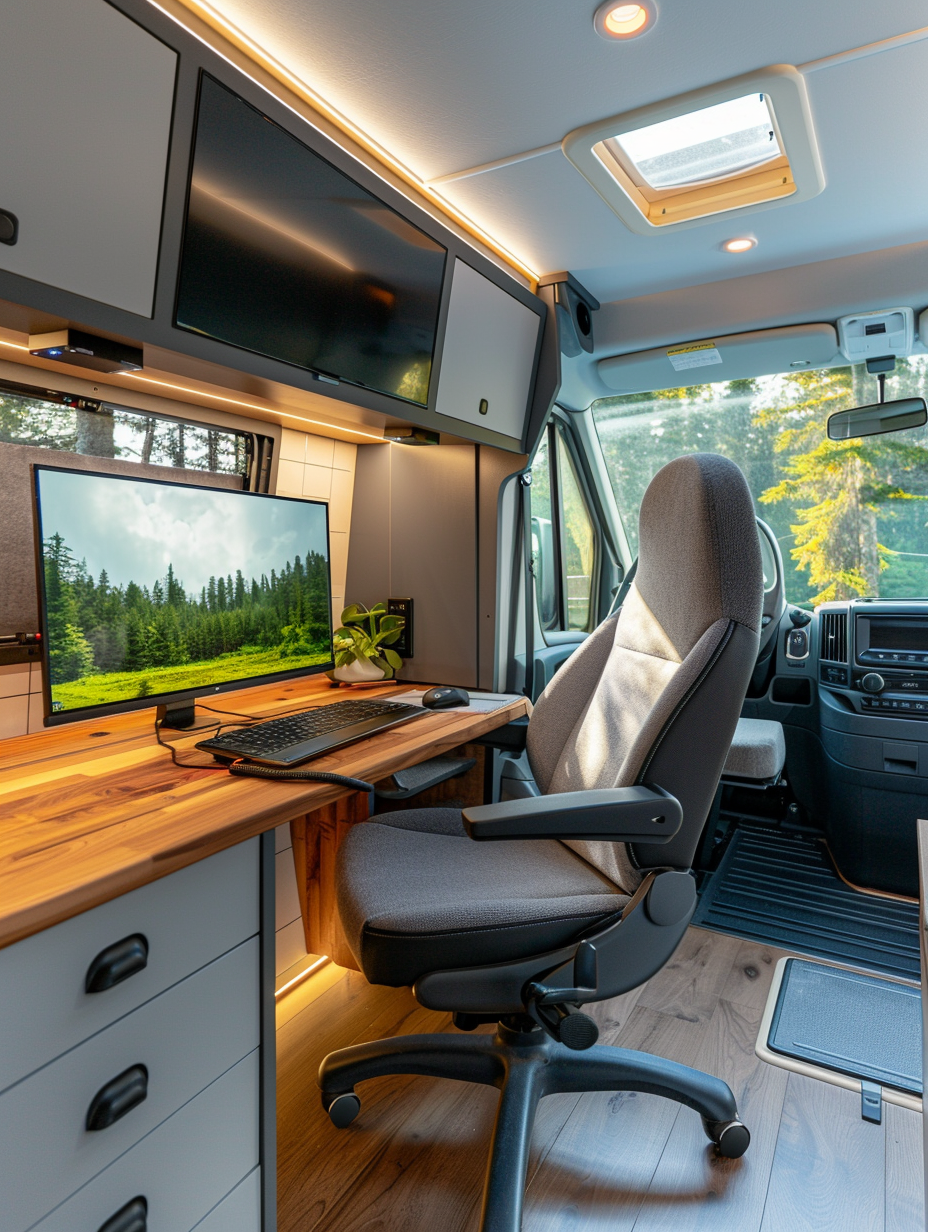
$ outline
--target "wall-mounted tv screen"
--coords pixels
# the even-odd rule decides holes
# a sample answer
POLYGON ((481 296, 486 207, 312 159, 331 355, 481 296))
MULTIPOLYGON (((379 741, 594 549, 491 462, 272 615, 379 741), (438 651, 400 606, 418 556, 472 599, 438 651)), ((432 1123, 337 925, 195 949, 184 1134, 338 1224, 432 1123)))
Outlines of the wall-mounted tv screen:
POLYGON ((38 559, 46 666, 45 681, 49 722, 85 717, 100 708, 129 709, 268 680, 326 670, 333 664, 326 504, 322 503, 130 477, 36 466, 34 470, 38 559))
POLYGON ((447 249, 223 85, 202 74, 175 320, 177 326, 293 365, 422 405, 427 401, 447 249))

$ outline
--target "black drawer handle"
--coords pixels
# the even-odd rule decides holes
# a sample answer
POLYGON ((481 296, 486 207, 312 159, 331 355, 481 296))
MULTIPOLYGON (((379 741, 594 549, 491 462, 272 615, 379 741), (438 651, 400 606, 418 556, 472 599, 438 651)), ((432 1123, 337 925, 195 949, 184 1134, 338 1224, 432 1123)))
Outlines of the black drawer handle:
POLYGON ((91 1131, 99 1131, 109 1127, 145 1100, 148 1093, 148 1071, 144 1065, 135 1065, 126 1070, 102 1087, 93 1098, 86 1117, 86 1130, 91 1131))
POLYGON ((141 1195, 132 1200, 112 1216, 99 1228, 97 1232, 147 1232, 147 1200, 141 1195))
POLYGON ((85 991, 89 994, 102 992, 120 983, 141 971, 147 966, 149 950, 147 939, 143 934, 133 934, 107 947, 96 956, 88 969, 85 982, 85 991))

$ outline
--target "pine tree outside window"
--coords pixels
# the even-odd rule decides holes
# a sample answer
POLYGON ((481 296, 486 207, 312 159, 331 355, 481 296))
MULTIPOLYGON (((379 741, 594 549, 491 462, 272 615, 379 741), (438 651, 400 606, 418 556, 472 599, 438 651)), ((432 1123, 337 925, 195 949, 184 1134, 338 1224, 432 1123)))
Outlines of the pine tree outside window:
MULTIPOLYGON (((758 515, 773 528, 783 553, 787 596, 792 603, 808 607, 829 600, 862 596, 892 598, 928 597, 928 428, 839 442, 828 441, 824 425, 831 412, 877 401, 876 380, 861 366, 805 371, 601 399, 591 407, 612 484, 632 550, 637 551, 637 514, 645 488, 658 469, 677 456, 696 451, 721 453, 739 464, 747 479, 758 515)), ((886 382, 886 399, 928 394, 928 356, 900 360, 886 382)))

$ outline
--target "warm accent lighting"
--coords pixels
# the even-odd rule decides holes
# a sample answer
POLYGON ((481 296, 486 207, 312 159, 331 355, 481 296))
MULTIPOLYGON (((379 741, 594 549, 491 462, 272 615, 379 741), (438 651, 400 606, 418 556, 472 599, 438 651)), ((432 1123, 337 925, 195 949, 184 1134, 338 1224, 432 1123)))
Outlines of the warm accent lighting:
MULTIPOLYGON (((533 289, 539 275, 532 267, 494 238, 446 197, 422 179, 356 124, 338 110, 296 74, 267 52, 259 43, 230 20, 209 0, 179 0, 180 4, 231 44, 328 121, 407 186, 425 198, 444 215, 529 281, 533 289)), ((267 89, 263 82, 257 81, 262 89, 267 89)), ((179 20, 174 14, 168 12, 174 21, 179 20)))
POLYGON ((303 982, 310 976, 332 961, 328 956, 322 956, 292 979, 285 983, 282 987, 275 990, 275 999, 279 999, 288 992, 303 982))
POLYGON ((753 237, 737 237, 725 241, 721 246, 722 251, 733 254, 744 253, 756 247, 758 241, 753 237))
POLYGON ((594 14, 594 27, 602 37, 612 39, 626 39, 638 36, 650 28, 654 20, 654 12, 650 4, 638 3, 622 3, 616 4, 614 0, 608 0, 594 14))
MULTIPOLYGON (((196 389, 149 377, 143 377, 136 373, 124 372, 117 375, 130 377, 147 383, 165 388, 175 393, 181 393, 202 398, 206 398, 256 411, 280 410, 280 408, 256 405, 250 402, 221 395, 204 390, 196 389)), ((384 444, 384 436, 363 431, 344 424, 317 420, 304 416, 297 411, 284 408, 284 413, 293 418, 299 419, 300 423, 307 423, 322 427, 332 428, 384 444)))

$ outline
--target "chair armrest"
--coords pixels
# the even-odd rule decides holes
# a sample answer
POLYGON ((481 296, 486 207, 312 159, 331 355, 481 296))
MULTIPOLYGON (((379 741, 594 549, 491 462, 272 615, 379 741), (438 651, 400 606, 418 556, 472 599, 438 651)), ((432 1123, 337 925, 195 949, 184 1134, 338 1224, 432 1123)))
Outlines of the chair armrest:
POLYGON ((469 808, 463 811, 463 823, 468 836, 477 841, 504 839, 531 839, 546 838, 667 843, 679 830, 682 823, 682 807, 677 799, 659 787, 651 785, 559 793, 469 808))

